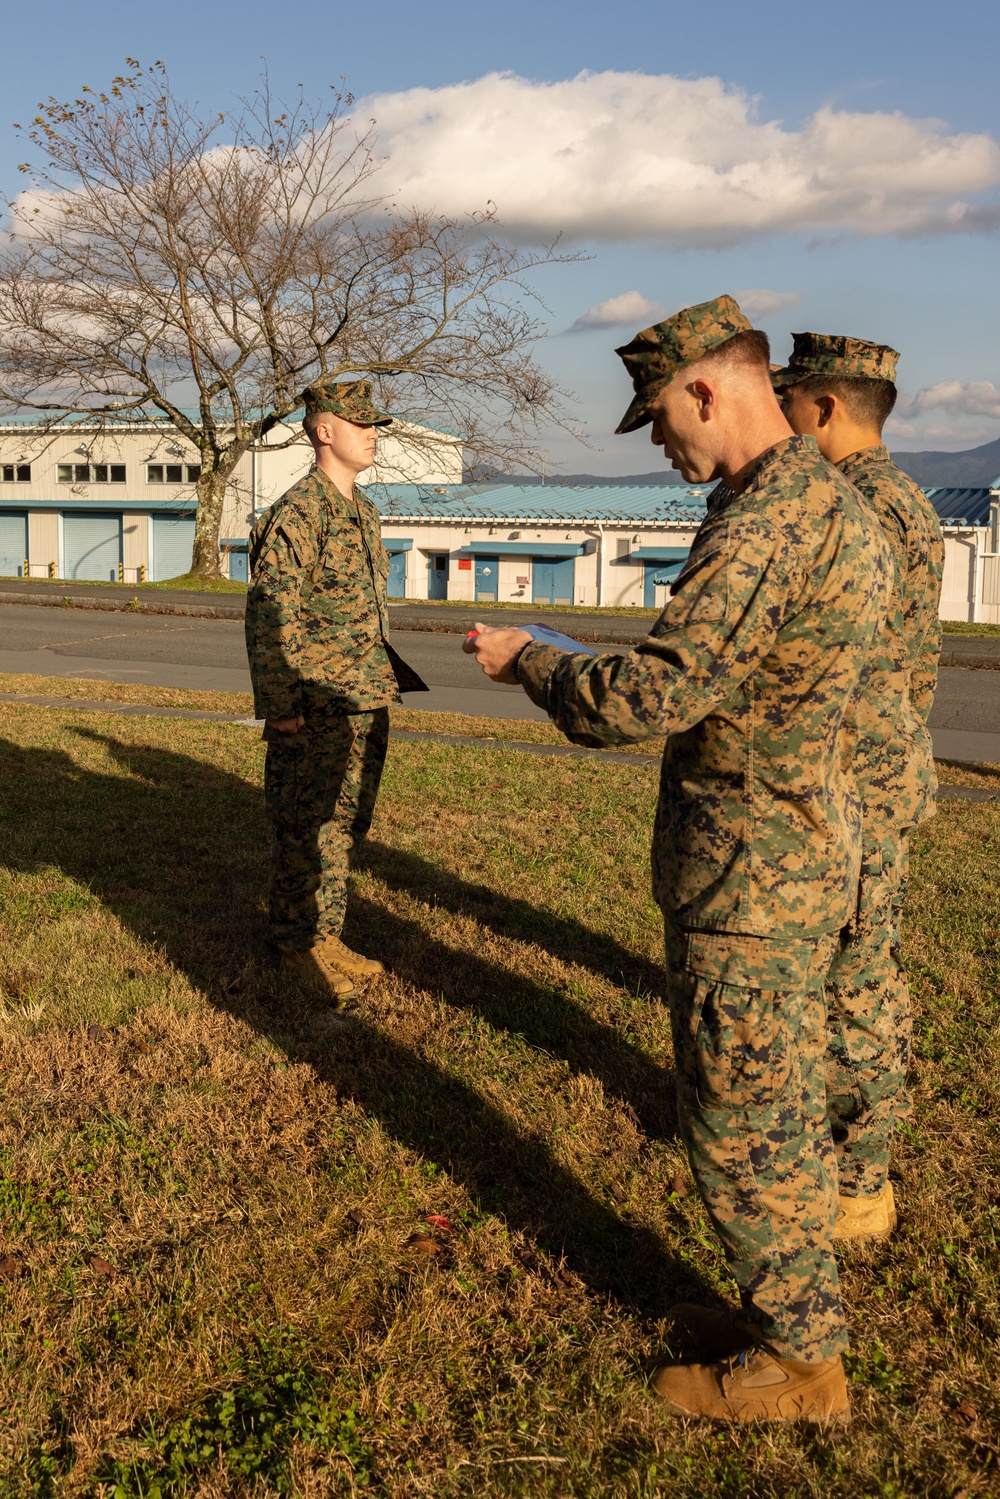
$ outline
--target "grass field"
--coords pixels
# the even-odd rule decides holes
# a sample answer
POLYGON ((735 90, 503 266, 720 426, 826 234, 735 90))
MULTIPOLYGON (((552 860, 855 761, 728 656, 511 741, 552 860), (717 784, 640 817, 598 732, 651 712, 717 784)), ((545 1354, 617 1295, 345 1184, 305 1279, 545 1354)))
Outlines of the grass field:
POLYGON ((0 1305, 0 1494, 235 1499, 271 1496, 716 1496, 959 1497, 1000 1492, 1000 1163, 996 1016, 1000 958, 1000 805, 947 804, 916 840, 906 952, 917 1008, 916 1108, 897 1153, 901 1230, 889 1244, 843 1256, 843 1285, 854 1337, 851 1430, 715 1432, 669 1421, 643 1389, 646 1370, 672 1346, 663 1314, 675 1299, 727 1297, 729 1286, 676 1139, 660 984, 658 920, 647 896, 647 844, 656 770, 637 764, 545 759, 439 743, 393 745, 371 841, 355 877, 348 940, 385 958, 388 970, 344 1020, 281 984, 263 940, 262 746, 253 728, 0 704, 4 796, 0 808, 0 1305))

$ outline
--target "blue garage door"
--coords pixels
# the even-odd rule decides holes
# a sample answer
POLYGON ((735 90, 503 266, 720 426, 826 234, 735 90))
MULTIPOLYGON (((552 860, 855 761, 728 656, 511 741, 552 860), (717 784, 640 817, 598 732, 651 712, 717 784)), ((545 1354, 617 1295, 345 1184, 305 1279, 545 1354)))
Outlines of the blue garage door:
POLYGON ((573 604, 574 578, 574 558, 558 559, 534 557, 532 561, 532 603, 573 604))
POLYGON ((65 513, 63 519, 64 578, 99 581, 118 580, 118 564, 122 561, 121 515, 109 513, 65 513))
POLYGON ((389 552, 390 566, 387 581, 387 597, 392 598, 402 598, 406 596, 406 551, 389 552))
POLYGON ((475 556, 475 601, 496 602, 498 598, 499 557, 495 556, 475 556))
POLYGON ((189 573, 191 568, 195 529, 195 516, 190 513, 165 513, 154 515, 152 519, 152 542, 150 576, 152 581, 164 581, 189 573))
POLYGON ((27 516, 25 512, 1 512, 0 517, 0 576, 22 576, 27 555, 27 516))

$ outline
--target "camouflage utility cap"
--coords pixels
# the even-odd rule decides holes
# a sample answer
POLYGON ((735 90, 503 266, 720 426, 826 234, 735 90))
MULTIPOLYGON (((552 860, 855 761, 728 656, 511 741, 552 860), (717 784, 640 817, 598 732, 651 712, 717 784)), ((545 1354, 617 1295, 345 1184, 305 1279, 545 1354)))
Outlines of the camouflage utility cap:
POLYGON ((630 343, 616 350, 633 381, 635 397, 616 430, 618 434, 632 432, 652 420, 648 408, 678 370, 696 361, 737 334, 752 330, 752 325, 731 296, 723 295, 708 302, 684 309, 666 320, 638 333, 630 343))
POLYGON ((372 384, 368 381, 337 382, 331 380, 318 382, 301 393, 307 415, 328 412, 358 425, 389 425, 393 417, 378 409, 372 402, 372 384))
POLYGON ((825 375, 833 377, 867 378, 894 382, 899 353, 891 347, 852 337, 805 332, 793 334, 793 351, 787 366, 772 367, 772 383, 776 389, 784 389, 815 375, 825 375))

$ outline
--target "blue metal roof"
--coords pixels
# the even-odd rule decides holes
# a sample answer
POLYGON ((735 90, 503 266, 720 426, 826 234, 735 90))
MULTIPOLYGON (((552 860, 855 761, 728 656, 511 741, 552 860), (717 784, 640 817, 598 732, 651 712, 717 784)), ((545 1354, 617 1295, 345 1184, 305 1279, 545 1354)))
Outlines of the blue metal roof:
POLYGON ((990 504, 993 493, 990 488, 931 487, 923 489, 943 524, 954 523, 969 526, 983 526, 989 523, 990 504))
POLYGON ((597 485, 593 486, 484 484, 469 484, 435 488, 417 485, 367 485, 366 490, 385 521, 395 518, 503 523, 541 521, 639 524, 699 524, 705 515, 705 499, 712 487, 597 485))

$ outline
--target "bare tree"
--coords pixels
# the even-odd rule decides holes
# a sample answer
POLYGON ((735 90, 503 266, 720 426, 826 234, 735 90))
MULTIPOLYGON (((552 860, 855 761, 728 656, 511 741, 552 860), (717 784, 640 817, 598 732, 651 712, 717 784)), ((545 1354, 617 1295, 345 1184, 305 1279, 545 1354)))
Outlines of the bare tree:
POLYGON ((34 184, 9 204, 12 228, 0 253, 0 401, 64 418, 160 414, 201 453, 193 572, 218 576, 220 524, 226 485, 241 457, 298 408, 300 391, 319 376, 370 375, 384 404, 408 421, 458 427, 473 466, 538 465, 534 443, 543 420, 561 420, 561 394, 530 352, 540 330, 525 274, 542 265, 566 261, 554 245, 531 255, 503 243, 491 205, 462 222, 398 209, 374 192, 374 123, 359 131, 348 95, 334 92, 330 107, 275 105, 267 85, 233 111, 204 120, 174 96, 163 64, 145 69, 129 58, 129 70, 100 95, 86 87, 72 104, 50 99, 23 133, 40 153, 40 161, 21 165, 34 184))

